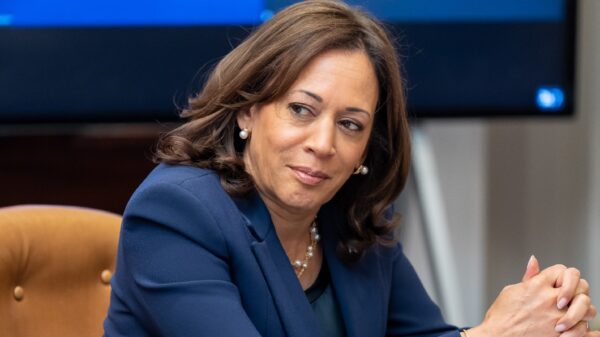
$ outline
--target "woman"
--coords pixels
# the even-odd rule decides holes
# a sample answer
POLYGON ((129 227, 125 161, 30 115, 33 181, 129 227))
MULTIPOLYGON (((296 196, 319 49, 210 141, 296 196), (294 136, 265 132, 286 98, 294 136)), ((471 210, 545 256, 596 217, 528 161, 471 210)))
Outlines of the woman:
POLYGON ((380 24, 362 12, 335 1, 310 1, 288 7, 262 26, 217 65, 200 94, 192 99, 182 115, 190 121, 161 138, 156 155, 160 164, 132 196, 125 212, 109 313, 105 323, 106 336, 467 336, 560 336, 600 336, 586 329, 586 321, 595 315, 595 308, 589 303, 588 286, 576 270, 557 265, 540 272, 535 260, 529 265, 523 282, 503 290, 481 325, 465 332, 445 323, 434 303, 430 300, 398 244, 391 237, 394 220, 388 207, 404 187, 408 171, 410 150, 402 83, 393 44, 380 24))

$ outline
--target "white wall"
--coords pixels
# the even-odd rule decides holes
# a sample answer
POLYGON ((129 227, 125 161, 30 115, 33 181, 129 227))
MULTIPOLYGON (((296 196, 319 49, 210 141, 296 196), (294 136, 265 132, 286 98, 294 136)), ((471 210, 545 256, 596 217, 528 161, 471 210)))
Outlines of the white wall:
POLYGON ((425 130, 430 135, 439 167, 438 171, 445 201, 448 221, 450 228, 450 241, 453 245, 457 271, 461 288, 461 295, 464 308, 464 322, 452 322, 461 326, 472 325, 479 323, 484 312, 483 294, 484 290, 484 275, 483 271, 485 260, 485 236, 487 230, 485 226, 487 210, 486 194, 487 188, 487 179, 486 144, 487 125, 480 121, 470 121, 456 122, 446 121, 428 125, 425 130))
MULTIPOLYGON (((580 26, 580 55, 579 59, 580 65, 578 88, 580 95, 578 100, 580 109, 589 120, 588 126, 589 142, 590 169, 588 173, 587 182, 589 186, 588 196, 587 243, 587 277, 592 283, 591 293, 596 306, 600 308, 600 1, 594 0, 586 0, 580 13, 584 23, 580 26)), ((594 327, 600 330, 600 318, 596 318, 594 327)))
MULTIPOLYGON (((464 309, 461 320, 451 322, 460 326, 471 326, 480 322, 485 310, 483 301, 485 288, 484 276, 485 248, 486 219, 487 209, 486 195, 487 185, 487 164, 486 160, 487 142, 487 126, 483 121, 442 121, 430 122, 422 126, 421 130, 428 137, 433 148, 442 195, 444 202, 450 237, 449 241, 456 260, 455 266, 459 281, 459 291, 464 309)), ((433 284, 428 252, 425 246, 422 223, 414 190, 414 182, 410 180, 406 193, 400 198, 406 215, 401 233, 406 253, 415 266, 427 289, 437 302, 437 298, 433 284)))
MULTIPOLYGON (((462 289, 465 322, 452 322, 461 325, 474 325, 481 321, 486 309, 504 285, 519 281, 530 254, 535 254, 545 266, 559 262, 579 267, 592 284, 592 299, 600 305, 600 0, 580 0, 580 21, 578 37, 576 117, 572 119, 546 120, 494 120, 430 121, 423 126, 433 145, 440 177, 462 289)), ((414 201, 405 201, 406 215, 403 236, 407 253, 414 262, 427 287, 432 288, 419 226, 420 219, 415 214, 414 201)), ((402 198, 412 200, 409 193, 402 198)))

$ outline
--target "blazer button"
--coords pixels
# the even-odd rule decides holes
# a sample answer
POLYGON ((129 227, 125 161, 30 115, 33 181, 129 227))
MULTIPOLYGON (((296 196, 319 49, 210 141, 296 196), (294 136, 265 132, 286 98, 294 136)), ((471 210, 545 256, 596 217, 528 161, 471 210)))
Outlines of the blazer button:
POLYGON ((21 286, 17 286, 14 288, 13 295, 16 301, 21 301, 24 297, 24 290, 21 286))
POLYGON ((105 285, 109 285, 112 277, 112 275, 111 271, 107 270, 103 270, 101 274, 101 280, 105 285))

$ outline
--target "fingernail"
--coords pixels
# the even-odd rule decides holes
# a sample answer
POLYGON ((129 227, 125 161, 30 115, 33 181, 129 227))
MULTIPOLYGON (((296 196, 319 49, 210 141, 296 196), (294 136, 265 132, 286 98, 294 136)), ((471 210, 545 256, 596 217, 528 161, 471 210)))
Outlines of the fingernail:
POLYGON ((561 332, 565 331, 566 330, 566 326, 564 324, 560 324, 555 327, 555 331, 560 333, 561 332))
POLYGON ((535 256, 533 255, 531 255, 529 260, 527 264, 527 268, 529 268, 533 262, 535 258, 535 256))
POLYGON ((568 302, 566 298, 561 298, 558 303, 557 306, 559 310, 563 309, 567 304, 568 302))

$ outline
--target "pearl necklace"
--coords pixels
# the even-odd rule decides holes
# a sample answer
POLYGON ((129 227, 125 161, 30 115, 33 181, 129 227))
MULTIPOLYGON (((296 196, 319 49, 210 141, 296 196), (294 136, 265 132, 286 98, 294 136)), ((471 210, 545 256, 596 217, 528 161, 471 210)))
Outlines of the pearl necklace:
POLYGON ((308 267, 309 261, 314 255, 317 245, 318 241, 320 240, 320 236, 317 229, 315 220, 313 222, 310 229, 310 243, 307 248, 306 252, 303 259, 297 259, 292 263, 291 263, 295 270, 297 277, 300 277, 308 267))

